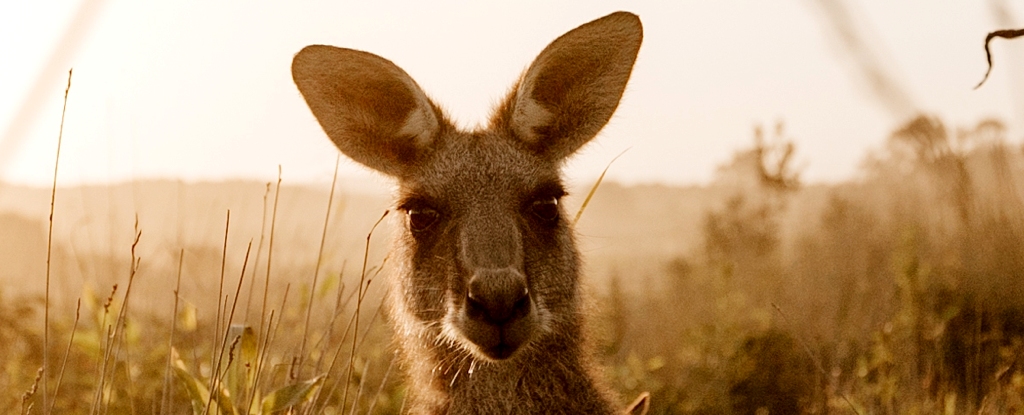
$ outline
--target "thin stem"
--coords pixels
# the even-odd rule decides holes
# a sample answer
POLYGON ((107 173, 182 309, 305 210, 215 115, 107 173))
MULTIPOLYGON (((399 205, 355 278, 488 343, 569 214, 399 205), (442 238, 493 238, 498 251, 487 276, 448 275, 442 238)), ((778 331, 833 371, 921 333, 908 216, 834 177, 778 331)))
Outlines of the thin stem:
POLYGON ((79 298, 77 302, 76 311, 76 316, 73 325, 68 343, 65 351, 60 370, 50 405, 47 413, 51 413, 55 405, 56 401, 62 381, 71 347, 73 343, 75 335, 80 318, 81 298, 79 298))
POLYGON ((373 226, 367 235, 362 268, 360 275, 360 279, 357 298, 357 304, 354 317, 355 319, 353 334, 353 339, 346 378, 345 389, 343 396, 343 404, 340 408, 345 408, 347 404, 348 394, 352 373, 354 369, 354 356, 357 348, 359 328, 359 316, 363 300, 365 293, 363 284, 366 278, 366 270, 371 239, 375 229, 383 220, 388 215, 390 211, 386 210, 383 214, 373 226))
POLYGON ((380 384, 376 393, 366 413, 368 414, 372 414, 377 402, 379 398, 383 393, 386 383, 394 365, 396 359, 393 356, 384 374, 380 384))
POLYGON ((45 278, 43 352, 42 387, 42 404, 45 414, 49 414, 48 397, 49 340, 49 321, 51 274, 52 242, 54 210, 55 206, 55 197, 63 130, 65 120, 67 101, 71 84, 73 68, 68 72, 68 80, 64 97, 54 168, 53 183, 51 189, 51 198, 47 244, 46 273, 45 278))
POLYGON ((263 198, 263 204, 261 220, 261 228, 259 241, 255 258, 253 264, 254 264, 251 278, 250 279, 249 290, 247 298, 246 309, 243 320, 248 324, 249 318, 249 314, 251 306, 253 292, 256 285, 256 275, 260 261, 260 256, 262 252, 262 248, 264 244, 266 227, 267 205, 268 198, 270 191, 271 183, 267 181, 265 192, 263 198))
MULTIPOLYGON (((114 356, 119 355, 121 342, 118 342, 118 336, 122 336, 127 323, 126 321, 128 308, 128 302, 133 285, 134 279, 137 274, 141 260, 137 256, 136 252, 142 233, 138 228, 138 217, 136 214, 135 221, 135 238, 131 246, 131 254, 132 262, 128 282, 118 315, 113 324, 109 336, 107 353, 104 359, 104 369, 101 378, 100 390, 102 390, 106 377, 107 362, 114 356)), ((111 396, 107 394, 107 400, 101 402, 101 411, 105 412, 111 396)), ((111 369, 111 377, 113 377, 113 369, 111 369)))
POLYGON ((309 326, 319 273, 321 268, 323 254, 326 238, 336 185, 338 169, 340 164, 340 151, 337 156, 327 207, 318 254, 308 301, 302 338, 298 359, 297 368, 297 378, 302 379, 302 368, 305 357, 309 326))
MULTIPOLYGON (((253 382, 252 390, 257 390, 260 380, 260 374, 263 369, 267 357, 268 351, 271 348, 276 337, 277 330, 280 326, 280 322, 283 318, 279 318, 277 325, 273 325, 274 310, 271 310, 270 316, 270 320, 267 327, 268 329, 268 334, 265 338, 263 343, 264 345, 262 350, 260 351, 256 375, 253 382)), ((283 316, 288 296, 290 290, 290 282, 284 286, 285 288, 282 298, 281 308, 283 316)), ((251 407, 253 401, 249 400, 248 407, 251 407)))
POLYGON ((365 375, 368 373, 370 363, 369 359, 365 361, 363 371, 363 375, 360 380, 356 395, 353 402, 353 405, 350 411, 350 415, 355 415, 357 409, 359 405, 359 398, 360 398, 366 381, 368 376, 365 375))
MULTIPOLYGON (((222 248, 222 253, 219 282, 217 310, 214 329, 214 334, 212 337, 214 340, 213 348, 211 349, 211 353, 215 353, 223 346, 217 342, 219 341, 221 330, 221 324, 223 316, 221 308, 225 305, 220 301, 223 297, 224 283, 225 279, 227 248, 229 236, 230 222, 230 209, 228 209, 226 214, 225 227, 222 248)), ((219 361, 219 355, 211 355, 211 363, 219 361)))
POLYGON ((101 360, 97 364, 97 374, 99 378, 97 382, 97 386, 92 405, 90 410, 90 414, 94 414, 99 408, 106 369, 107 362, 106 358, 107 354, 107 350, 111 347, 110 342, 110 329, 106 322, 109 315, 109 309, 112 304, 117 291, 118 285, 114 283, 111 293, 106 300, 103 307, 104 311, 98 328, 100 331, 99 335, 103 335, 103 341, 100 345, 100 355, 101 360), (107 327, 106 332, 103 333, 104 327, 107 327))
MULTIPOLYGON (((213 377, 210 382, 210 400, 208 400, 206 409, 204 413, 209 412, 210 407, 215 391, 219 391, 221 378, 220 369, 223 364, 223 357, 230 334, 230 325, 233 320, 245 274, 246 268, 248 263, 252 245, 252 241, 250 239, 246 253, 239 279, 231 306, 231 310, 227 315, 227 320, 225 323, 225 328, 222 341, 220 343, 220 349, 215 351, 217 354, 216 365, 213 372, 213 377)), ((220 397, 220 393, 216 392, 219 401, 220 397)))
POLYGON ((591 188, 576 214, 571 224, 575 227, 582 215, 604 178, 611 165, 628 150, 628 148, 620 153, 611 160, 602 172, 594 184, 591 188))
MULTIPOLYGON (((174 292, 174 303, 171 320, 170 332, 168 342, 168 351, 173 347, 176 328, 176 324, 179 306, 180 292, 180 287, 183 261, 184 249, 180 249, 177 274, 176 286, 174 292)), ((167 414, 170 410, 170 376, 172 361, 172 354, 168 352, 168 358, 166 363, 161 403, 161 414, 167 414)))
POLYGON ((276 223, 277 212, 280 193, 282 170, 280 164, 278 167, 278 177, 271 220, 270 236, 269 239, 267 264, 264 289, 262 302, 259 335, 265 338, 268 334, 264 331, 265 327, 265 320, 267 316, 266 309, 269 292, 269 283, 271 271, 276 223))

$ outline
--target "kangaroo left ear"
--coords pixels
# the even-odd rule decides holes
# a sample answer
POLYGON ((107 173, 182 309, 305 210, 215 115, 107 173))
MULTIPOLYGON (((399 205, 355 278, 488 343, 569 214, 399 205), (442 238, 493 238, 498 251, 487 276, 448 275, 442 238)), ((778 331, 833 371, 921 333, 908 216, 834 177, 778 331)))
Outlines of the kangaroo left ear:
POLYGON ((610 119, 620 100, 628 80, 642 41, 642 24, 637 16, 627 12, 617 12, 583 25, 561 36, 545 48, 528 69, 517 87, 508 99, 498 110, 492 122, 507 129, 544 159, 558 161, 571 155, 596 135, 610 119))
POLYGON ((328 136, 343 153, 363 165, 392 176, 400 176, 414 169, 422 155, 430 149, 447 122, 409 75, 390 61, 367 52, 321 45, 312 45, 304 48, 293 58, 292 76, 303 97, 328 136))

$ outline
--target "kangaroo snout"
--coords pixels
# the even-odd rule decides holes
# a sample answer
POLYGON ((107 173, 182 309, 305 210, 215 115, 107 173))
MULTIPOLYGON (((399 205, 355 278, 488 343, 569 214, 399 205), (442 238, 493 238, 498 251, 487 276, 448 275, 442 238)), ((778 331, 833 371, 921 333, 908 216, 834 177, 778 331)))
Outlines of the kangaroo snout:
POLYGON ((473 343, 483 355, 490 359, 499 360, 509 358, 531 338, 535 330, 534 305, 523 273, 510 267, 500 269, 479 269, 474 272, 469 282, 459 327, 466 339, 473 343))
POLYGON ((471 279, 466 300, 466 314, 472 319, 498 326, 525 316, 530 312, 532 306, 525 278, 520 272, 510 269, 488 270, 478 270, 471 279))

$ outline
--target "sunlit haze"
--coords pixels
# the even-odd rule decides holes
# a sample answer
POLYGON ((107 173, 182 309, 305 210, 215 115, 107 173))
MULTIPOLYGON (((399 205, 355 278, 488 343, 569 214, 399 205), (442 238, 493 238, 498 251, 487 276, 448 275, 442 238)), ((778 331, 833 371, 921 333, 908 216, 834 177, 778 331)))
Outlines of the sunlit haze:
MULTIPOLYGON (((683 2, 643 1, 543 2, 297 2, 187 1, 159 3, 118 0, 92 1, 97 8, 61 46, 82 1, 45 1, 0 3, 0 152, 0 181, 43 186, 51 182, 67 69, 74 68, 63 137, 60 184, 116 182, 150 178, 175 178, 193 181, 244 178, 271 180, 281 164, 286 181, 322 182, 330 179, 337 153, 305 105, 290 77, 291 57, 306 44, 327 44, 369 51, 389 59, 405 70, 465 128, 480 124, 532 59, 550 40, 580 24, 619 9, 636 12, 644 23, 644 42, 628 89, 611 124, 569 164, 569 175, 579 181, 593 179, 617 154, 626 151, 607 174, 622 183, 706 184, 734 151, 752 143, 753 128, 782 122, 797 147, 797 161, 807 182, 835 182, 855 177, 858 165, 904 119, 872 90, 820 4, 811 0, 683 2), (35 83, 41 84, 38 110, 25 110, 35 83), (23 133, 13 134, 15 122, 24 122, 23 133)), ((989 2, 940 2, 916 0, 899 2, 875 1, 849 5, 853 21, 885 72, 891 75, 915 109, 938 115, 952 126, 967 126, 989 116, 1007 121, 1011 141, 1019 143, 1024 124, 1020 102, 1024 42, 996 41, 993 46, 996 64, 987 85, 972 91, 986 69, 983 41, 987 32, 1001 28, 989 2)), ((362 180, 374 175, 343 158, 340 174, 362 180)), ((1002 16, 1024 15, 1020 6, 1002 16)))

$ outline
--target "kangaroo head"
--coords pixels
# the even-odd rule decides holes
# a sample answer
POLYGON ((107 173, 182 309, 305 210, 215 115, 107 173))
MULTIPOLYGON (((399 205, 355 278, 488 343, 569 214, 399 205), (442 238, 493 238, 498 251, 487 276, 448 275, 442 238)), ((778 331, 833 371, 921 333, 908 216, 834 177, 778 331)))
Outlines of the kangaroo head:
POLYGON ((395 178, 398 183, 397 208, 405 214, 398 246, 400 260, 395 304, 397 319, 414 319, 419 327, 431 328, 430 335, 489 361, 507 359, 532 341, 569 326, 577 312, 578 257, 569 223, 559 201, 566 194, 559 175, 562 162, 595 136, 612 116, 626 85, 642 40, 642 27, 637 16, 620 11, 581 26, 561 36, 543 50, 495 112, 487 128, 472 131, 459 131, 406 73, 390 61, 367 52, 320 45, 307 46, 294 57, 291 75, 311 110, 333 143, 351 159, 395 178))

